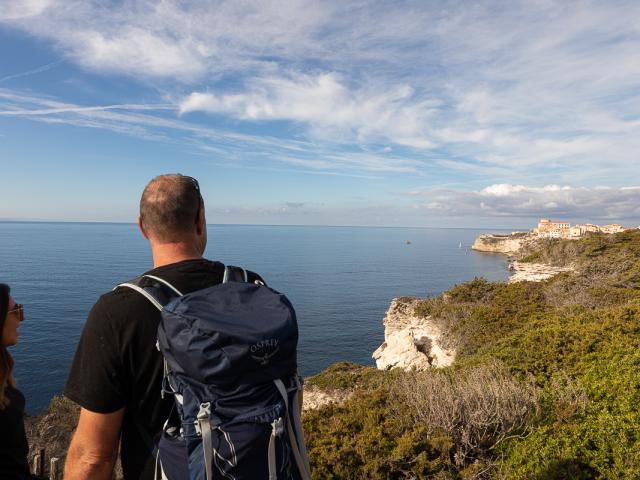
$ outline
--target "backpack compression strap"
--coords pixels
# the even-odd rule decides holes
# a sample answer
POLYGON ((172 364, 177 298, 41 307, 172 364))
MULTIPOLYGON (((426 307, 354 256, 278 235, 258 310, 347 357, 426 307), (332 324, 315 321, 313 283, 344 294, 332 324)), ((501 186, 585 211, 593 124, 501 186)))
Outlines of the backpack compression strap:
MULTIPOLYGON (((300 474, 303 480, 311 480, 311 473, 303 433, 299 424, 300 413, 299 398, 299 393, 302 387, 301 381, 296 377, 296 392, 293 399, 292 405, 289 404, 288 397, 288 392, 281 379, 274 379, 274 383, 284 400, 286 412, 286 424, 291 444, 292 452, 300 474), (294 416, 294 425, 292 425, 291 416, 294 416)), ((268 457, 270 474, 275 471, 275 449, 273 443, 270 441, 268 457)))

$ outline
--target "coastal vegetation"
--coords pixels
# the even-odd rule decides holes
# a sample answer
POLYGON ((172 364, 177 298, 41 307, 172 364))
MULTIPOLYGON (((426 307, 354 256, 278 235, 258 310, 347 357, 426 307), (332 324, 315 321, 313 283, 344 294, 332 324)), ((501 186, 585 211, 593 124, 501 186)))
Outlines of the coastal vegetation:
MULTIPOLYGON (((446 334, 446 344, 457 351, 455 363, 449 367, 424 371, 382 370, 348 363, 338 363, 306 381, 309 390, 350 393, 334 396, 344 400, 304 412, 303 421, 314 479, 500 479, 640 479, 640 230, 631 230, 615 235, 592 235, 580 240, 544 239, 524 246, 516 255, 518 261, 574 267, 544 282, 492 283, 477 277, 440 295, 418 301, 408 297, 400 300, 415 309, 414 314, 436 321, 446 334)), ((45 448, 48 456, 63 457, 77 417, 77 406, 57 396, 46 414, 26 420, 32 448, 45 448)))
POLYGON ((573 272, 563 273, 543 282, 492 283, 476 278, 437 297, 418 301, 415 313, 436 320, 445 331, 448 344, 457 349, 457 360, 451 367, 423 372, 381 371, 356 365, 338 364, 307 382, 328 389, 355 389, 348 401, 307 412, 303 420, 314 474, 316 479, 387 479, 420 478, 457 479, 486 478, 509 479, 555 479, 640 478, 640 230, 631 230, 615 235, 592 235, 580 240, 545 239, 523 247, 517 255, 520 261, 573 267, 573 272))

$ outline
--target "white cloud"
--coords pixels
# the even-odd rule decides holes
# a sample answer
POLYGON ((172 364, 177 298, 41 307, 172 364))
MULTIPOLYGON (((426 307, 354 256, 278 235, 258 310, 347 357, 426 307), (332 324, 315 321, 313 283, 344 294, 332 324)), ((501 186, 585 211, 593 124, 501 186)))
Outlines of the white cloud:
MULTIPOLYGON (((449 189, 433 189, 420 192, 422 200, 416 207, 438 215, 466 217, 480 216, 493 217, 544 217, 565 218, 571 220, 629 220, 638 221, 640 217, 640 187, 636 186, 615 188, 609 187, 597 187, 591 188, 554 185, 534 186, 503 184, 495 184, 478 191, 465 191, 449 189)), ((406 195, 416 199, 416 192, 408 192, 406 195)))
POLYGON ((22 0, 18 1, 7 1, 2 3, 2 8, 0 11, 0 20, 10 21, 14 21, 28 18, 38 16, 44 13, 46 9, 54 4, 57 0, 22 0))
POLYGON ((79 32, 74 40, 78 44, 72 49, 75 60, 88 68, 105 71, 117 71, 122 70, 139 73, 148 76, 169 76, 183 80, 197 77, 204 73, 206 69, 198 49, 186 42, 176 42, 171 38, 157 35, 138 27, 124 28, 116 37, 109 37, 100 32, 92 31, 79 32))
POLYGON ((248 68, 267 69, 274 62, 267 57, 276 55, 286 59, 291 56, 304 55, 316 29, 326 21, 325 8, 310 0, 293 0, 285 3, 252 1, 246 2, 196 0, 189 2, 172 1, 154 2, 127 0, 120 2, 64 2, 53 0, 4 0, 0 21, 25 30, 31 34, 51 40, 67 56, 86 68, 103 72, 113 72, 142 77, 163 77, 185 81, 201 78, 206 73, 217 75, 248 68))
POLYGON ((428 148, 434 146, 427 138, 428 117, 433 115, 437 102, 420 101, 416 104, 411 86, 403 85, 389 91, 372 91, 365 88, 351 92, 340 80, 338 75, 331 73, 315 75, 296 75, 291 78, 268 77, 251 80, 249 89, 241 93, 217 95, 210 93, 193 92, 180 103, 180 112, 205 111, 210 113, 225 114, 244 120, 287 120, 309 124, 316 137, 336 139, 346 142, 362 143, 386 141, 417 148, 428 148))
POLYGON ((503 197, 507 197, 522 194, 544 195, 546 193, 566 191, 571 191, 571 186, 548 185, 541 187, 533 187, 521 185, 501 184, 495 184, 484 188, 479 193, 484 196, 503 197))
POLYGON ((398 3, 377 1, 353 2, 298 0, 286 1, 166 1, 74 2, 4 0, 0 21, 51 42, 63 56, 89 70, 124 75, 159 86, 186 112, 201 110, 241 123, 284 121, 295 125, 279 135, 344 145, 398 149, 409 146, 435 167, 500 175, 499 181, 515 183, 534 172, 548 183, 592 184, 603 176, 618 184, 638 173, 637 153, 640 149, 640 33, 636 22, 640 15, 640 3, 630 0, 572 2, 550 1, 447 3, 412 1, 398 3))

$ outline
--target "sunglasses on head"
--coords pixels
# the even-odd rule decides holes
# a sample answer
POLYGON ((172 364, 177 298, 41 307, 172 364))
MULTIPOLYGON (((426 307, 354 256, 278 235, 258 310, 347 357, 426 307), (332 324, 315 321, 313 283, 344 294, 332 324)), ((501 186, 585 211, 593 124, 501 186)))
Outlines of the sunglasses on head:
POLYGON ((15 305, 12 309, 8 310, 8 314, 15 313, 18 315, 20 321, 24 320, 24 306, 21 304, 15 304, 15 305))
POLYGON ((195 219, 196 224, 199 220, 199 216, 201 208, 203 203, 203 199, 201 194, 199 185, 198 181, 195 178, 188 176, 185 177, 190 180, 198 194, 199 199, 195 219))

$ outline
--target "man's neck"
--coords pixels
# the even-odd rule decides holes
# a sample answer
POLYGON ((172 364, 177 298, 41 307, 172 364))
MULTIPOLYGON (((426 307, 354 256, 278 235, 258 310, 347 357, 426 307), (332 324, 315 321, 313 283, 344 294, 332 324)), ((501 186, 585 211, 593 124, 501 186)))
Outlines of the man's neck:
POLYGON ((163 244, 152 244, 153 263, 155 268, 187 260, 201 259, 202 255, 198 248, 191 244, 179 243, 167 243, 163 244))

